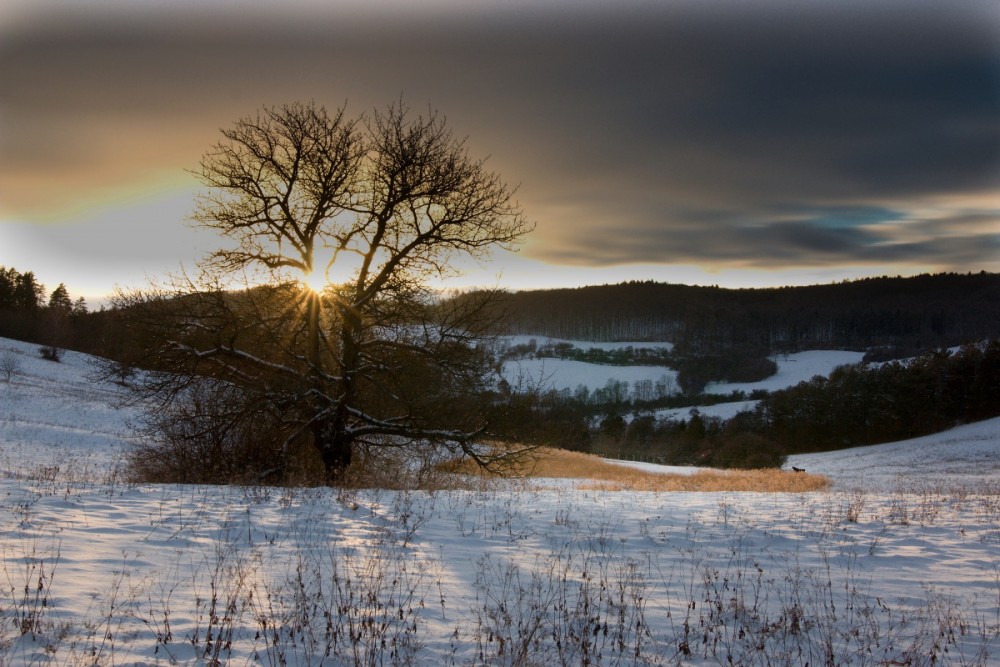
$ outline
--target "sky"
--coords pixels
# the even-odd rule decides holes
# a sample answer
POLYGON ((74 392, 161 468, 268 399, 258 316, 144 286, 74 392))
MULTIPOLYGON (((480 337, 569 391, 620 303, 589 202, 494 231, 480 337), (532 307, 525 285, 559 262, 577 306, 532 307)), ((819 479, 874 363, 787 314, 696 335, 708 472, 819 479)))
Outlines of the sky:
POLYGON ((190 172, 227 126, 265 106, 308 100, 358 116, 402 99, 414 109, 436 109, 476 156, 518 188, 517 197, 535 228, 517 255, 497 253, 489 264, 471 266, 450 286, 497 285, 517 289, 609 283, 634 279, 744 287, 823 283, 864 276, 1000 270, 1000 8, 994 0, 753 1, 435 0, 428 2, 270 2, 101 0, 6 0, 0 7, 0 265, 33 271, 50 289, 64 281, 73 297, 99 298, 117 286, 136 287, 183 266, 188 271, 223 241, 189 222, 200 186, 190 172))

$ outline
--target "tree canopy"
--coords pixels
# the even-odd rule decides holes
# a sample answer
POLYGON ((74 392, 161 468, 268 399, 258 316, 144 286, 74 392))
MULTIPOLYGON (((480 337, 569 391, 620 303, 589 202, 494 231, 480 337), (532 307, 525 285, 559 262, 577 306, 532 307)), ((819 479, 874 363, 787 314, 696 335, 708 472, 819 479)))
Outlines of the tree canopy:
POLYGON ((476 342, 492 322, 482 321, 490 295, 449 305, 436 297, 427 280, 452 275, 455 256, 483 257, 494 247, 514 248, 531 228, 514 198, 514 189, 468 154, 464 140, 456 139, 439 114, 415 115, 400 102, 355 119, 314 104, 295 104, 267 109, 236 122, 204 156, 197 174, 206 187, 193 216, 198 224, 218 231, 229 243, 204 261, 198 279, 185 278, 169 289, 121 296, 118 305, 128 308, 149 352, 139 363, 170 372, 148 376, 139 393, 162 406, 150 425, 160 439, 225 446, 233 441, 254 442, 272 471, 287 472, 290 451, 310 446, 321 459, 329 482, 339 478, 359 448, 407 447, 416 442, 434 442, 490 465, 489 456, 474 443, 486 427, 479 398, 488 393, 495 379, 487 350, 476 342))

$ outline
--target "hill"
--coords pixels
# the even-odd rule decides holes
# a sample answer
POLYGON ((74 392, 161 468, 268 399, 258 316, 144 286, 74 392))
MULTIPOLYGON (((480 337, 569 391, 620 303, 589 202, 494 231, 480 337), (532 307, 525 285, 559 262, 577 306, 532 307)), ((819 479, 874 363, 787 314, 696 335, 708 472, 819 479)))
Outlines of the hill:
POLYGON ((557 338, 596 341, 672 341, 679 352, 694 354, 737 347, 769 353, 821 349, 868 350, 881 347, 884 358, 905 356, 936 347, 950 347, 978 340, 1000 337, 1000 275, 987 273, 969 274, 950 273, 906 278, 881 277, 826 285, 756 289, 731 289, 646 282, 508 293, 503 301, 505 333, 543 335, 557 338))
POLYGON ((516 650, 542 664, 718 665, 759 663, 761 656, 780 664, 991 665, 1000 647, 997 601, 999 419, 918 440, 836 453, 800 455, 791 462, 831 476, 834 490, 814 493, 663 493, 602 491, 561 480, 543 480, 536 486, 512 484, 467 491, 404 491, 119 484, 111 474, 135 411, 107 406, 121 389, 90 380, 87 356, 68 352, 60 363, 41 360, 35 346, 0 338, 0 353, 20 362, 10 381, 0 380, 0 506, 0 578, 7 583, 0 608, 0 665, 75 664, 366 664, 513 664, 516 650))
MULTIPOLYGON (((92 358, 82 353, 67 352, 60 364, 41 359, 35 345, 0 337, 0 360, 7 354, 17 359, 18 369, 9 382, 0 379, 0 476, 11 478, 35 477, 40 471, 63 480, 84 479, 98 482, 111 474, 131 440, 129 426, 142 416, 137 408, 117 405, 124 392, 121 386, 91 380, 92 358)), ((1000 417, 932 435, 890 444, 811 454, 797 454, 790 457, 789 464, 807 468, 830 477, 838 486, 850 488, 860 480, 877 481, 934 478, 943 483, 994 479, 1000 468, 1000 417)), ((837 364, 845 361, 843 354, 814 351, 781 359, 781 372, 767 384, 770 390, 790 387, 804 377, 828 375, 837 364)), ((602 382, 606 367, 590 365, 589 381, 602 382)))

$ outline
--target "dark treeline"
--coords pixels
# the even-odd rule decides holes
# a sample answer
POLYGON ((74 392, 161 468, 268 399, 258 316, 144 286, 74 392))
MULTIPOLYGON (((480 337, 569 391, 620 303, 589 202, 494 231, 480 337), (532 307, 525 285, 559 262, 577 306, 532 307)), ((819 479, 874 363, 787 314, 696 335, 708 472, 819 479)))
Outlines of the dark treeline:
POLYGON ((672 341, 682 353, 697 356, 735 349, 769 353, 817 349, 872 350, 883 358, 903 358, 932 348, 953 346, 1000 336, 1000 274, 981 273, 924 275, 908 278, 881 277, 826 285, 761 289, 732 289, 640 282, 566 289, 529 291, 507 294, 505 302, 507 332, 596 341, 651 340, 672 341))
POLYGON ((45 303, 44 286, 37 282, 33 272, 21 272, 13 268, 0 267, 0 336, 24 340, 34 340, 38 332, 40 319, 39 314, 45 303))
POLYGON ((788 453, 814 452, 907 439, 942 431, 961 424, 1000 416, 1000 340, 962 346, 954 353, 944 350, 929 352, 909 361, 845 366, 835 370, 828 378, 818 377, 785 390, 774 392, 762 400, 753 418, 754 426, 788 453))
MULTIPOLYGON (((759 400, 755 411, 742 413, 728 420, 706 417, 694 410, 685 420, 657 419, 649 409, 669 405, 669 399, 643 403, 622 392, 583 397, 564 392, 521 396, 500 422, 508 435, 522 440, 620 458, 632 458, 671 464, 729 467, 767 467, 781 465, 788 454, 830 450, 902 440, 937 432, 965 423, 1000 416, 1000 340, 963 346, 956 353, 945 350, 930 351, 909 361, 850 365, 835 370, 828 378, 818 377, 785 390, 751 396, 759 400)), ((702 397, 702 405, 723 397, 702 397)))
POLYGON ((532 337, 528 342, 511 345, 502 352, 502 359, 541 358, 559 358, 595 364, 624 366, 637 365, 660 365, 669 366, 675 357, 668 347, 635 347, 631 346, 608 349, 584 345, 578 347, 570 342, 563 341, 545 342, 540 343, 532 337))
POLYGON ((57 362, 63 349, 72 349, 97 354, 109 354, 126 336, 126 332, 115 324, 115 314, 108 311, 90 312, 83 297, 72 298, 65 284, 61 283, 50 291, 37 280, 33 272, 0 266, 0 336, 40 344, 40 354, 57 362))

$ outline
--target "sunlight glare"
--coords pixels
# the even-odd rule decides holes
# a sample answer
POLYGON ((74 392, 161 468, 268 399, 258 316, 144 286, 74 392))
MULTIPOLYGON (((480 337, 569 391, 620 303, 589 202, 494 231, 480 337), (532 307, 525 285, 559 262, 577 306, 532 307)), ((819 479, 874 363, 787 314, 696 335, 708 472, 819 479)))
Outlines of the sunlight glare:
POLYGON ((313 271, 304 275, 302 279, 303 284, 310 290, 317 294, 322 294, 328 286, 330 284, 322 271, 313 271))

